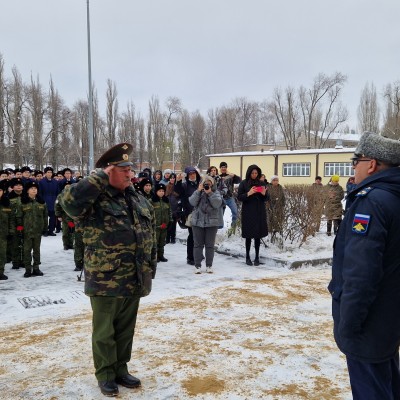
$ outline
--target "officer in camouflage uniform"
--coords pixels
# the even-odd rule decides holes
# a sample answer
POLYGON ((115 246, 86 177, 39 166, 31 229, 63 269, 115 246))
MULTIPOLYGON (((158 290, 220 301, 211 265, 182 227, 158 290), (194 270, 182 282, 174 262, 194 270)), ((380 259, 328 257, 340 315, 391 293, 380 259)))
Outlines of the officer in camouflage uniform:
POLYGON ((84 267, 85 271, 85 292, 90 298, 93 314, 92 349, 96 376, 101 392, 108 396, 115 396, 119 393, 117 384, 130 388, 135 388, 141 385, 140 380, 129 374, 127 365, 131 357, 132 344, 140 298, 149 295, 156 270, 156 250, 154 213, 148 201, 134 190, 130 178, 132 164, 129 160, 129 155, 132 151, 132 146, 123 142, 109 150, 96 162, 96 173, 65 189, 60 198, 60 202, 65 211, 71 216, 78 219, 83 231, 83 240, 85 247, 84 267))

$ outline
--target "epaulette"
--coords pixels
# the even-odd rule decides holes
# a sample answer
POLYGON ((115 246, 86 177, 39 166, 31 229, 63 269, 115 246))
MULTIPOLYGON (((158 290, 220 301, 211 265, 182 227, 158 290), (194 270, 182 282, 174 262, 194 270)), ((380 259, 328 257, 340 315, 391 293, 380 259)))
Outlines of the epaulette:
POLYGON ((367 187, 363 189, 356 194, 356 197, 363 197, 367 195, 370 191, 374 189, 374 187, 367 187))

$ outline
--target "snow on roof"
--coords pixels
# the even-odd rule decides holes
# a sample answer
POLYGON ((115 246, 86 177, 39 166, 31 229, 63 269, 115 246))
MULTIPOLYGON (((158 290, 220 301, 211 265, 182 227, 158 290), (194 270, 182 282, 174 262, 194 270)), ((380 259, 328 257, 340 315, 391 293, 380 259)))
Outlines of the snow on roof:
POLYGON ((240 156, 251 156, 270 155, 277 154, 282 155, 295 154, 299 154, 332 153, 354 153, 356 147, 348 147, 346 148, 335 148, 313 149, 309 149, 287 150, 273 150, 273 149, 261 151, 262 150, 256 151, 248 151, 225 153, 209 154, 205 156, 209 157, 217 157, 240 156))

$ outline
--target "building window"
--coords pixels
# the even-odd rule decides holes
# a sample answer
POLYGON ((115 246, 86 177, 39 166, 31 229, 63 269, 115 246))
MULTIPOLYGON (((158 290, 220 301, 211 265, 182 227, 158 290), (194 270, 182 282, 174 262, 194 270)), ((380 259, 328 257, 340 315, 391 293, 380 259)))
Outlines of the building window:
POLYGON ((354 175, 352 166, 350 162, 333 162, 331 163, 325 163, 324 166, 324 176, 329 177, 333 175, 346 176, 352 176, 354 175))
POLYGON ((283 166, 283 176, 300 176, 298 177, 305 176, 310 176, 310 167, 311 163, 284 163, 283 166))

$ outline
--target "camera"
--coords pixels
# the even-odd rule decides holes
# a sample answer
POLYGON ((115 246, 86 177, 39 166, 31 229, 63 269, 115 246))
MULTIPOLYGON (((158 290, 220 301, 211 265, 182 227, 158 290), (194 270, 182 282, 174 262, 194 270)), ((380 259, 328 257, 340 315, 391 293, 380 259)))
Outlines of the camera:
POLYGON ((208 184, 204 184, 203 186, 204 190, 209 190, 210 189, 210 185, 208 184))

